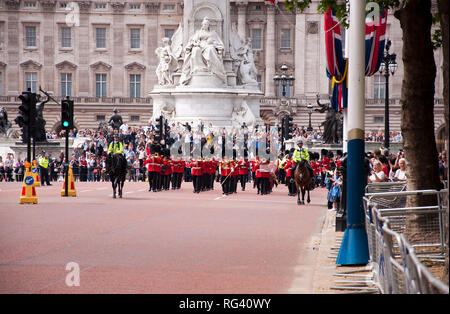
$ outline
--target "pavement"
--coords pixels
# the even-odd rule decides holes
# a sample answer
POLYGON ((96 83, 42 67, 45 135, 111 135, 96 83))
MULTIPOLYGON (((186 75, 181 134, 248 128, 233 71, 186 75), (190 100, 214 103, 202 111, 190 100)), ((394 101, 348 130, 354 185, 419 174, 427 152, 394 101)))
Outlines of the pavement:
POLYGON ((311 192, 311 205, 297 206, 294 197, 287 196, 287 188, 281 185, 270 195, 260 196, 248 185, 246 191, 228 196, 222 196, 217 183, 214 191, 192 194, 192 183, 184 183, 180 191, 147 192, 147 183, 126 182, 123 199, 113 199, 110 184, 106 182, 76 182, 77 197, 60 198, 61 183, 37 188, 39 205, 18 205, 21 183, 0 183, 0 293, 187 293, 314 294, 349 293, 352 289, 335 289, 336 273, 366 271, 365 267, 340 267, 335 264, 336 245, 343 233, 335 231, 335 212, 326 208, 326 189, 318 188, 311 192), (66 268, 71 261, 80 266, 81 285, 70 288, 67 284, 68 273, 74 268, 66 268))

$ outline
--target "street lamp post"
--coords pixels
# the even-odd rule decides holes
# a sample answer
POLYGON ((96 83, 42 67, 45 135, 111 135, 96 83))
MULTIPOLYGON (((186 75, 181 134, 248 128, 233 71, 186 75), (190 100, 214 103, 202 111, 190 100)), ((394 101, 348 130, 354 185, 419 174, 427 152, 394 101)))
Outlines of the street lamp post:
POLYGON ((385 79, 385 122, 384 147, 388 149, 390 144, 389 142, 390 138, 389 131, 389 76, 394 74, 397 68, 396 55, 395 53, 390 54, 389 51, 391 45, 391 41, 389 39, 386 44, 385 51, 382 61, 380 65, 380 73, 384 75, 385 79))
POLYGON ((288 85, 292 87, 295 79, 292 75, 288 75, 287 73, 288 67, 284 64, 280 67, 281 73, 282 74, 276 74, 273 78, 277 87, 281 84, 282 88, 282 93, 281 97, 286 98, 286 88, 288 85))
POLYGON ((309 110, 308 115, 309 113, 309 123, 307 129, 308 133, 309 132, 313 131, 313 129, 311 121, 311 117, 313 110, 312 111, 313 106, 310 102, 307 106, 307 107, 309 110))

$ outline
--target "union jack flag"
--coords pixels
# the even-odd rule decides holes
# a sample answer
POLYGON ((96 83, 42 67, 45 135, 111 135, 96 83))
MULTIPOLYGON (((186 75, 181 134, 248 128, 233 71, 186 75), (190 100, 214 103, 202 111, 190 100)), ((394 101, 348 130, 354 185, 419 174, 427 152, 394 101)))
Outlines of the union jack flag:
MULTIPOLYGON (((328 9, 324 16, 325 37, 326 59, 326 73, 328 78, 332 80, 332 86, 333 90, 332 94, 331 105, 335 110, 341 110, 347 107, 348 99, 348 77, 347 72, 348 60, 344 59, 343 51, 342 36, 344 30, 337 18, 333 9, 328 9)), ((365 76, 373 76, 379 69, 382 60, 385 43, 386 24, 388 11, 384 8, 379 16, 378 21, 370 23, 366 23, 365 36, 365 76)))

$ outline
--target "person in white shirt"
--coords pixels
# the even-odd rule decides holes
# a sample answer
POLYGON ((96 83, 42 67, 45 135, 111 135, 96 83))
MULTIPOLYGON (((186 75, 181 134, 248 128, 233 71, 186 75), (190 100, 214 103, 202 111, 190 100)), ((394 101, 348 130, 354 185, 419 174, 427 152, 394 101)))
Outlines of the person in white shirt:
POLYGON ((403 158, 402 157, 399 161, 399 167, 400 167, 395 173, 393 180, 396 182, 401 181, 405 181, 407 180, 406 173, 406 160, 403 158))
POLYGON ((370 183, 375 182, 385 182, 386 178, 386 176, 382 169, 382 165, 380 161, 379 160, 375 160, 373 164, 373 170, 371 171, 371 175, 368 179, 369 184, 370 183))

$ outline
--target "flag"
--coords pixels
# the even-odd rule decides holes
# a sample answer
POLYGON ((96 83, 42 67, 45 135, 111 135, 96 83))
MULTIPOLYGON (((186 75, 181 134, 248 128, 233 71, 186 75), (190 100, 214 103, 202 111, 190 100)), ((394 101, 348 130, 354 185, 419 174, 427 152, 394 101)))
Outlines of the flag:
POLYGON ((264 1, 270 2, 274 4, 275 4, 275 0, 266 0, 264 1))
MULTIPOLYGON (((332 91, 331 106, 336 110, 341 110, 347 107, 348 91, 348 76, 347 74, 348 60, 344 59, 342 48, 342 35, 344 31, 335 14, 335 10, 329 8, 324 15, 325 37, 326 63, 326 75, 332 82, 332 91)), ((373 76, 379 69, 382 60, 385 43, 386 26, 388 10, 384 8, 380 13, 377 23, 366 23, 365 32, 365 76, 373 76)))

